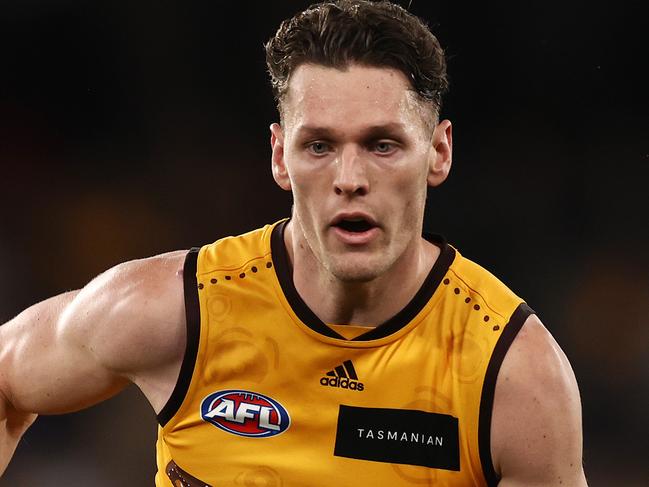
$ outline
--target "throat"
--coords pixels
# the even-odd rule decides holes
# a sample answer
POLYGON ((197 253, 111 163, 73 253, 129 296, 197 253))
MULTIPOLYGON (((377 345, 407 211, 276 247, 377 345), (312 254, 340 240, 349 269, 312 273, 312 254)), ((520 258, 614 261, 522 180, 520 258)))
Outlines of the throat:
POLYGON ((386 322, 404 308, 416 293, 422 283, 418 280, 410 282, 408 287, 395 282, 392 274, 380 276, 368 282, 344 282, 336 279, 329 274, 319 274, 314 268, 314 272, 295 276, 294 283, 299 294, 307 305, 322 322, 336 324, 344 327, 348 326, 370 328, 376 327, 386 322))
MULTIPOLYGON (((335 277, 315 256, 299 228, 295 228, 296 220, 291 220, 286 226, 284 233, 285 248, 291 270, 291 286, 304 304, 322 323, 349 324, 366 327, 376 327, 388 321, 404 309, 419 291, 439 253, 439 248, 422 239, 423 246, 416 244, 403 254, 388 271, 368 281, 344 281, 335 277)), ((344 224, 361 227, 368 222, 350 222, 344 224)))

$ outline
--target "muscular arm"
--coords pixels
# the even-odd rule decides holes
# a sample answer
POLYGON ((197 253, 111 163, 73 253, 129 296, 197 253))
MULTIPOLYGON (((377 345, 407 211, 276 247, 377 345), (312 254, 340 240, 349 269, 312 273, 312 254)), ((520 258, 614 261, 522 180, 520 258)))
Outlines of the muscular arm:
POLYGON ((578 388, 572 369, 566 357, 552 337, 535 315, 531 315, 514 341, 503 362, 496 384, 492 425, 492 456, 496 470, 501 476, 500 487, 514 487, 587 486, 582 464, 582 440, 581 407, 578 388))
POLYGON ((185 253, 181 251, 119 265, 96 278, 81 290, 63 294, 34 305, 0 328, 0 473, 4 471, 19 439, 37 414, 51 414, 75 411, 109 398, 121 390, 130 382, 137 383, 156 411, 162 408, 174 385, 183 356, 185 337, 185 325, 181 269, 185 253))

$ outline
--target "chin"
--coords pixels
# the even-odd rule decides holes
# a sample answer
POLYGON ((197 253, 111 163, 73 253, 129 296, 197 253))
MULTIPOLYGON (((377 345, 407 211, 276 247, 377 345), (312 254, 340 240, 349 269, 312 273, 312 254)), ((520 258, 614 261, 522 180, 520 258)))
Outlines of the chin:
POLYGON ((371 259, 361 258, 357 256, 348 256, 350 257, 330 261, 326 267, 333 277, 342 282, 357 283, 369 282, 377 278, 387 270, 387 266, 385 260, 380 258, 371 259))

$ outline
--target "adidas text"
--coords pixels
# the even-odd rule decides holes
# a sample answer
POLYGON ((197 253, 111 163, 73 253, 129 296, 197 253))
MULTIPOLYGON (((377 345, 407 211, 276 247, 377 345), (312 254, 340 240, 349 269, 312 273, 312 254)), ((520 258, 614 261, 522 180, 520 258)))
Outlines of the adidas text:
POLYGON ((320 380, 320 385, 324 386, 336 387, 351 390, 364 391, 364 385, 362 382, 351 380, 347 378, 335 377, 322 377, 320 380))

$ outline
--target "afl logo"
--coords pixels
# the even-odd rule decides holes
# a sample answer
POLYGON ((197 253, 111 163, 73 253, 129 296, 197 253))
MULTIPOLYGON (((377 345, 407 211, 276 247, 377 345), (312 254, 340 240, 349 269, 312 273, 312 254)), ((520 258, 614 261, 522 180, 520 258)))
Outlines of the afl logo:
POLYGON ((263 438, 277 435, 287 430, 290 424, 290 418, 288 412, 280 403, 269 397, 253 392, 241 390, 226 390, 212 393, 203 400, 201 406, 201 415, 203 419, 222 430, 239 436, 263 438))

